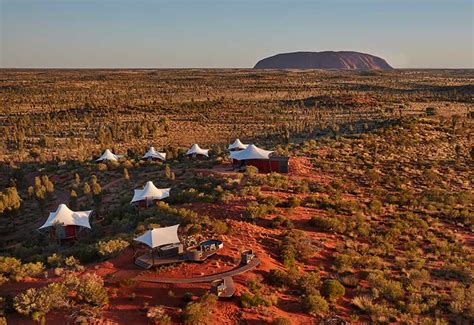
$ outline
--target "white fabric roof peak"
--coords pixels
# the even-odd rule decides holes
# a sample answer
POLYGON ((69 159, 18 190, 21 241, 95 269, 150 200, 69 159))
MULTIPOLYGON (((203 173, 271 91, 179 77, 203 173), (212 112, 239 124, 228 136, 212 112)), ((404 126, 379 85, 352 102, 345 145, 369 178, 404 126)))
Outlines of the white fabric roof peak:
POLYGON ((263 159, 269 159, 270 155, 274 151, 269 151, 259 148, 253 144, 250 144, 246 149, 239 151, 234 151, 230 153, 230 157, 233 159, 240 160, 263 159))
POLYGON ((60 204, 55 212, 51 212, 47 220, 39 229, 41 229, 53 226, 57 224, 60 224, 65 226, 72 225, 84 227, 91 229, 90 223, 89 222, 89 218, 93 210, 85 211, 73 211, 68 208, 65 204, 60 204))
POLYGON ((167 153, 163 152, 164 153, 156 151, 154 147, 152 145, 142 158, 145 159, 150 159, 148 158, 155 159, 166 160, 166 154, 167 153))
POLYGON ((106 149, 103 153, 96 161, 116 161, 124 156, 121 155, 118 155, 114 154, 108 149, 106 149))
POLYGON ((155 248, 161 246, 170 244, 179 243, 180 241, 177 234, 178 230, 179 224, 173 226, 160 228, 155 228, 151 230, 147 230, 144 234, 134 239, 136 241, 141 242, 147 245, 152 248, 155 248))
POLYGON ((207 157, 208 157, 208 155, 209 149, 204 149, 200 148, 198 144, 193 144, 187 152, 186 155, 191 155, 198 154, 203 155, 207 157))
POLYGON ((246 149, 248 146, 248 144, 244 144, 237 138, 233 143, 228 146, 228 150, 239 149, 246 149))
POLYGON ((135 189, 134 191, 134 195, 131 202, 132 203, 143 200, 160 200, 170 196, 170 188, 158 189, 153 183, 152 181, 147 181, 143 189, 135 189))

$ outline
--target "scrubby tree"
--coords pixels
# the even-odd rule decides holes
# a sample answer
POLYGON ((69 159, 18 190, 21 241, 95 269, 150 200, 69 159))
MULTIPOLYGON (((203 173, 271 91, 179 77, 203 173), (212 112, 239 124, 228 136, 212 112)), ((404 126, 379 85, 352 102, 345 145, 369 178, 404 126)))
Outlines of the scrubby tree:
POLYGON ((10 212, 18 209, 21 205, 21 199, 16 188, 17 187, 9 187, 4 190, 0 192, 0 213, 7 212, 5 211, 10 212))

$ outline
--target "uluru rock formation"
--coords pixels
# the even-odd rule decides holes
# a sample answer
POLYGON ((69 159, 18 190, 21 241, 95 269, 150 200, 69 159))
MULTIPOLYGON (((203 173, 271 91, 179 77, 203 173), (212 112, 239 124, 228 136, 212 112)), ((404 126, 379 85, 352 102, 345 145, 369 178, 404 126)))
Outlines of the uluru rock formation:
POLYGON ((330 69, 353 70, 389 70, 393 69, 385 60, 379 57, 364 53, 349 51, 326 51, 322 52, 298 52, 278 54, 261 60, 255 65, 254 69, 330 69))

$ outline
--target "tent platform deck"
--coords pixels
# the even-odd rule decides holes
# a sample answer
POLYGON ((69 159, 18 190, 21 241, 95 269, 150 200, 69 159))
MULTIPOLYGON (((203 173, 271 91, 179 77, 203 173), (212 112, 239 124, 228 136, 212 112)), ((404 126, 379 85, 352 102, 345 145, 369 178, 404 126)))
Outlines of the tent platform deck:
POLYGON ((200 256, 195 256, 192 254, 187 254, 185 253, 181 255, 172 256, 168 257, 155 257, 154 259, 147 253, 135 258, 134 264, 145 269, 149 269, 153 267, 185 262, 187 261, 198 262, 202 262, 217 253, 217 250, 204 251, 200 256))
POLYGON ((149 254, 145 254, 140 256, 135 259, 135 264, 143 268, 148 269, 149 269, 154 266, 159 266, 171 264, 184 262, 186 260, 181 256, 179 255, 171 257, 157 257, 153 259, 149 254))

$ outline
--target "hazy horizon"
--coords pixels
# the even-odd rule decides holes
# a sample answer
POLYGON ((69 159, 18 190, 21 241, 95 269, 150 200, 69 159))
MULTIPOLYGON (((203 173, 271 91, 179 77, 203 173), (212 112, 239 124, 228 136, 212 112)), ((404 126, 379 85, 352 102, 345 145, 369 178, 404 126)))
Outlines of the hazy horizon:
POLYGON ((0 15, 0 68, 7 68, 217 68, 252 68, 259 59, 281 53, 307 51, 358 51, 382 57, 395 68, 404 69, 467 69, 474 68, 474 21, 473 3, 469 0, 422 0, 415 3, 411 1, 373 0, 356 1, 342 0, 329 1, 275 0, 236 1, 214 0, 137 1, 115 0, 1 0, 0 15))

